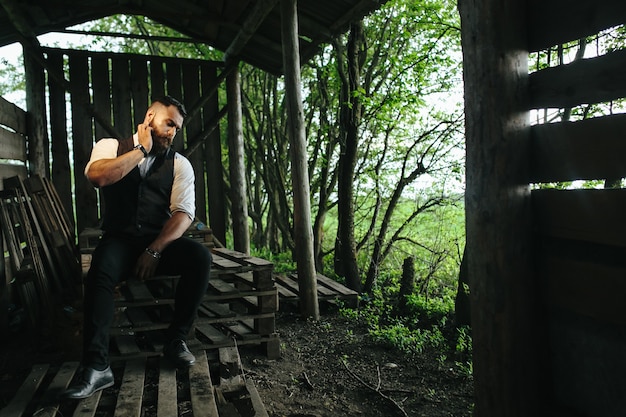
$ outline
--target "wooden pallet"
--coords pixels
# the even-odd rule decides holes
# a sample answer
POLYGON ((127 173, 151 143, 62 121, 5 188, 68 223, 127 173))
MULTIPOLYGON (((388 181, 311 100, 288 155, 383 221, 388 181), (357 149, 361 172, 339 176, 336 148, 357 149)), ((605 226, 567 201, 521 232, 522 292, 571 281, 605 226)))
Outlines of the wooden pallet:
MULTIPOLYGON (((216 349, 220 347, 254 344, 262 346, 268 358, 280 358, 280 341, 275 330, 275 315, 278 310, 278 293, 272 275, 273 265, 268 261, 223 248, 213 248, 213 264, 208 290, 199 309, 194 331, 189 336, 188 341, 204 349, 216 349)), ((113 358, 160 355, 164 341, 162 331, 168 327, 173 314, 174 290, 178 276, 156 277, 147 281, 130 280, 119 287, 119 293, 116 299, 116 313, 111 330, 111 354, 113 358)))
POLYGON ((86 417, 100 416, 123 417, 138 417, 147 413, 161 417, 171 417, 179 415, 178 409, 192 411, 190 415, 212 417, 243 415, 268 416, 262 401, 252 380, 244 377, 241 368, 237 348, 222 348, 217 355, 202 351, 194 351, 198 362, 188 369, 176 369, 162 358, 140 358, 112 363, 115 379, 114 386, 99 392, 84 400, 60 400, 59 396, 78 375, 78 362, 67 362, 55 368, 47 364, 35 365, 9 404, 0 411, 0 417, 18 417, 33 416, 42 417, 63 416, 86 417))
MULTIPOLYGON (((317 276, 317 291, 318 301, 333 304, 343 303, 351 308, 357 308, 359 303, 358 293, 327 277, 318 273, 317 276)), ((281 302, 299 302, 299 287, 297 273, 287 274, 288 275, 276 274, 275 277, 276 284, 281 302)))

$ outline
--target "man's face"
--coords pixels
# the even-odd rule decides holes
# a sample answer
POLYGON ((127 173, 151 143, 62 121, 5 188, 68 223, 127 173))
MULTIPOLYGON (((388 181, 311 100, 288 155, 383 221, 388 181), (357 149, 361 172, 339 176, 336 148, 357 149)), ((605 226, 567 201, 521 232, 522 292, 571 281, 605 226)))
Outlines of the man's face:
POLYGON ((150 123, 150 127, 152 128, 153 150, 156 154, 162 152, 168 149, 171 145, 176 134, 181 129, 184 120, 177 107, 172 105, 173 106, 160 106, 156 109, 154 117, 150 123))

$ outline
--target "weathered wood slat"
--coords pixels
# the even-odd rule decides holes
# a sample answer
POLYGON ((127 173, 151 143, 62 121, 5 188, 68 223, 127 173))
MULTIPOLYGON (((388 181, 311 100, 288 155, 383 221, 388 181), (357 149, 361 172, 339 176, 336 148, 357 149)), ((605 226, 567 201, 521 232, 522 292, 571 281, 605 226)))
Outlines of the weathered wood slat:
POLYGON ((195 353, 198 360, 195 365, 189 368, 190 390, 192 408, 194 416, 219 417, 212 383, 207 360, 206 353, 203 351, 195 353))
POLYGON ((556 306, 607 322, 619 324, 626 324, 626 311, 623 300, 626 289, 626 266, 614 266, 546 255, 541 260, 541 273, 544 279, 545 300, 548 306, 556 306))
POLYGON ((626 165, 623 160, 622 155, 626 154, 626 143, 623 139, 623 133, 626 129, 626 115, 620 114, 574 122, 541 124, 531 127, 531 160, 530 181, 535 183, 559 181, 570 181, 582 179, 601 179, 626 177, 626 165))
POLYGON ((626 224, 623 220, 626 212, 626 189, 618 189, 596 190, 591 189, 577 190, 561 190, 548 189, 532 191, 532 196, 534 215, 538 231, 544 236, 565 239, 569 239, 607 245, 626 247, 626 224))
POLYGON ((15 105, 11 103, 2 97, 0 97, 0 124, 7 126, 19 133, 26 134, 26 112, 15 105))
MULTIPOLYGON (((89 84, 89 78, 88 57, 69 56, 69 67, 71 90, 72 132, 74 138, 86 138, 82 140, 73 140, 74 167, 85 167, 89 159, 93 141, 88 139, 93 137, 92 119, 87 110, 91 103, 89 84)), ((75 169, 74 178, 76 198, 76 207, 81 207, 76 213, 77 230, 83 230, 89 227, 93 227, 99 223, 98 203, 97 194, 93 186, 87 179, 81 169, 75 169)))
POLYGON ((567 0, 529 0, 526 9, 528 13, 528 18, 526 26, 528 30, 528 46, 530 51, 536 51, 570 41, 575 41, 583 37, 595 34, 603 30, 620 24, 626 21, 626 3, 620 0, 599 0, 591 2, 574 2, 567 0))
POLYGON ((177 404, 177 396, 176 369, 165 360, 167 359, 161 358, 159 372, 159 380, 157 406, 157 417, 169 417, 178 415, 177 404))
POLYGON ((34 366, 24 383, 21 385, 15 396, 7 406, 0 410, 0 417, 21 417, 34 394, 40 385, 49 367, 48 363, 34 366))
POLYGON ((59 407, 59 401, 58 403, 59 396, 68 386, 76 371, 78 366, 78 362, 64 362, 48 387, 41 400, 41 403, 44 408, 37 412, 37 417, 53 417, 57 415, 57 411, 59 407))
POLYGON ((114 417, 140 417, 141 413, 141 407, 143 396, 143 392, 145 376, 145 359, 135 359, 126 363, 123 379, 117 401, 114 417))
MULTIPOLYGON (((73 213, 73 190, 72 181, 73 163, 70 163, 70 156, 67 123, 68 125, 67 114, 66 90, 60 76, 48 76, 48 83, 49 119, 50 131, 52 170, 51 174, 62 205, 66 213, 73 213)), ((60 54, 56 53, 47 55, 48 71, 58 74, 64 74, 64 57, 60 54)), ((72 217, 72 231, 74 222, 72 217)))
MULTIPOLYGON (((19 165, 0 163, 0 180, 3 178, 8 178, 16 176, 22 179, 27 178, 28 173, 25 165, 19 165)), ((2 181, 0 181, 0 190, 5 189, 4 185, 2 181)))
POLYGON ((626 80, 623 76, 623 69, 626 64, 626 50, 619 50, 594 58, 584 59, 565 65, 543 69, 529 75, 529 108, 533 109, 544 108, 563 108, 572 107, 585 103, 593 103, 606 102, 626 96, 626 80))
POLYGON ((223 331, 216 329, 213 325, 206 323, 196 323, 196 330, 209 340, 211 344, 216 345, 223 345, 221 346, 230 345, 233 343, 229 337, 225 335, 223 331))
MULTIPOLYGON (((108 390, 99 391, 90 397, 79 401, 64 400, 59 395, 76 376, 76 371, 80 368, 78 362, 67 362, 56 368, 43 364, 34 366, 19 388, 15 396, 6 407, 0 409, 0 417, 50 416, 60 416, 60 410, 74 417, 94 417, 98 415, 111 415, 115 417, 138 417, 145 414, 149 411, 158 417, 172 417, 178 415, 179 401, 189 401, 194 416, 221 417, 229 414, 218 413, 215 390, 230 392, 233 387, 231 379, 225 378, 231 374, 238 376, 239 356, 236 345, 222 345, 215 348, 228 348, 220 350, 220 360, 233 369, 219 366, 219 374, 211 375, 211 371, 218 371, 217 367, 211 368, 208 362, 216 360, 217 355, 209 355, 199 347, 199 342, 191 340, 189 345, 197 359, 196 364, 187 371, 179 372, 164 358, 148 358, 140 356, 123 362, 113 362, 114 372, 124 367, 121 383, 117 377, 115 386, 108 390), (179 398, 178 389, 180 385, 189 386, 189 397, 179 398), (158 384, 156 396, 145 394, 151 389, 147 385, 158 384), (212 380, 220 381, 219 385, 214 386, 212 380)), ((247 410, 245 415, 266 416, 264 406, 252 381, 238 383, 245 390, 237 395, 250 395, 251 409, 247 410)), ((236 411, 237 407, 222 395, 222 400, 226 401, 224 409, 236 411)), ((239 403, 242 397, 231 397, 239 403)))
POLYGON ((97 409, 97 406, 99 402, 103 392, 99 390, 90 397, 83 399, 79 401, 75 410, 72 417, 95 417, 97 409))
POLYGON ((5 159, 18 160, 23 162, 27 160, 26 145, 26 141, 25 137, 17 133, 6 130, 7 129, 0 128, 0 159, 5 159))

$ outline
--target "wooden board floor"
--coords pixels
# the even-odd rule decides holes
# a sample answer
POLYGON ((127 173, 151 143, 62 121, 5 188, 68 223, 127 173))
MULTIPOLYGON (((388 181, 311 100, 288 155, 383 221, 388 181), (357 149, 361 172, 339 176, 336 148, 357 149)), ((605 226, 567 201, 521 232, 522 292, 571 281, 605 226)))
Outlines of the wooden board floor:
MULTIPOLYGON (((213 417, 243 415, 268 416, 252 380, 238 375, 237 384, 215 385, 213 381, 220 381, 220 360, 216 351, 202 351, 194 351, 198 362, 188 369, 176 369, 161 357, 145 357, 111 362, 115 378, 114 386, 98 392, 89 398, 81 400, 60 400, 59 396, 74 379, 78 377, 79 367, 78 362, 67 362, 57 367, 46 364, 35 365, 23 382, 11 402, 0 411, 0 417, 93 417, 97 416, 118 417, 139 417, 147 415, 159 417, 175 417, 182 415, 189 417, 213 417), (238 409, 238 415, 232 412, 238 409)), ((226 356, 233 356, 231 347, 226 356)))

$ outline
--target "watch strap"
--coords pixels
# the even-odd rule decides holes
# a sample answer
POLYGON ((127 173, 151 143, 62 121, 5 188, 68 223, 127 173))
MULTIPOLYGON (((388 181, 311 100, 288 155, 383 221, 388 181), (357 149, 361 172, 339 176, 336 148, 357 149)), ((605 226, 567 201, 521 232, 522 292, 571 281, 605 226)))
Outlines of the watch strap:
POLYGON ((134 146, 133 149, 137 149, 141 151, 144 155, 144 157, 147 157, 148 155, 148 153, 144 146, 142 144, 138 144, 134 146))

